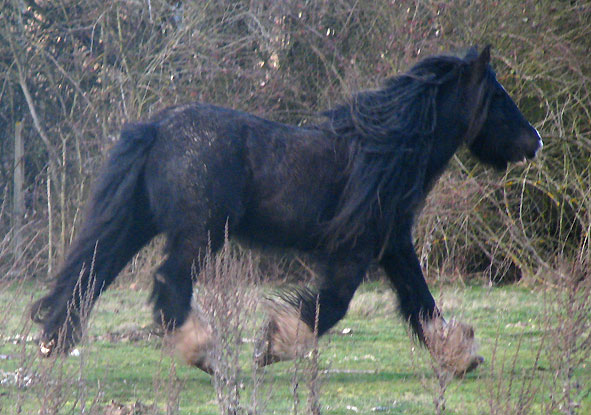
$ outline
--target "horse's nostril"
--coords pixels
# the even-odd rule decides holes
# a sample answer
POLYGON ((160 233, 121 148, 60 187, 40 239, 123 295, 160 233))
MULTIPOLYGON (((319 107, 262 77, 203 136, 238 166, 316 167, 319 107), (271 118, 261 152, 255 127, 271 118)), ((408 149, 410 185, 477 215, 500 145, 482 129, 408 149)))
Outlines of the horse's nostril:
POLYGON ((534 150, 533 151, 531 156, 528 155, 529 158, 533 158, 537 156, 538 152, 539 152, 542 150, 543 146, 543 142, 541 138, 539 138, 539 139, 534 150))
POLYGON ((528 151, 526 154, 526 158, 528 159, 532 159, 536 157, 538 152, 539 148, 537 148, 532 151, 528 151))
POLYGON ((537 145, 538 145, 538 149, 536 150, 541 150, 543 147, 543 141, 540 134, 538 130, 534 127, 535 134, 538 140, 537 145))

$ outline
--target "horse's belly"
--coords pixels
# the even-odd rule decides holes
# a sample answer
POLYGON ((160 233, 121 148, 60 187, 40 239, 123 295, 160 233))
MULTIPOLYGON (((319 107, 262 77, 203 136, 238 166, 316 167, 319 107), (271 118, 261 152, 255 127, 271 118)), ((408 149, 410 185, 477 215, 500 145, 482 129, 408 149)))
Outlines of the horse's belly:
POLYGON ((243 239, 259 244, 268 246, 285 247, 289 247, 307 251, 318 248, 320 241, 321 232, 320 221, 317 216, 311 213, 302 215, 298 214, 288 207, 281 208, 275 207, 274 209, 264 210, 248 211, 237 230, 238 236, 243 239))

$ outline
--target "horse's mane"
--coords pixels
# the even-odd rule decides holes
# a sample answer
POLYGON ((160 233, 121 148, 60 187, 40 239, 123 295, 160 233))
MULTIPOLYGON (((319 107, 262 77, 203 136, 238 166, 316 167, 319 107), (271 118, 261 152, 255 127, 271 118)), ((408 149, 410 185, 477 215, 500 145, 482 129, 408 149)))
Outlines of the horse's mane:
POLYGON ((459 78, 466 60, 452 56, 434 56, 421 61, 406 73, 387 79, 381 89, 358 92, 346 103, 323 113, 328 119, 325 125, 335 135, 349 142, 349 160, 347 180, 334 217, 330 220, 326 229, 326 236, 333 248, 346 244, 353 244, 364 232, 368 226, 375 227, 379 236, 379 247, 384 248, 395 224, 400 222, 395 216, 413 212, 424 198, 426 174, 436 124, 436 100, 440 85, 459 78))

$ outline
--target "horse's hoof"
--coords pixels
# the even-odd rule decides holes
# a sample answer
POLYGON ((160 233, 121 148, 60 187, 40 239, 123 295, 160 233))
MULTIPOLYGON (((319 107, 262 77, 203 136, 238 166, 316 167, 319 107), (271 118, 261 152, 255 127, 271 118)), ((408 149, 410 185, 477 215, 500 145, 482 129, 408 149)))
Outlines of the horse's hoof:
POLYGON ((202 318, 198 311, 192 310, 183 325, 170 334, 170 338, 176 351, 189 366, 194 366, 211 375, 214 373, 215 366, 210 355, 214 348, 211 328, 202 318))
POLYGON ((255 365, 259 368, 278 362, 282 360, 279 356, 276 355, 272 352, 271 339, 265 340, 264 350, 256 354, 255 359, 255 365))
POLYGON ((425 341, 428 348, 439 367, 445 371, 452 374, 456 377, 462 377, 467 373, 471 372, 484 362, 484 358, 476 353, 478 346, 475 339, 473 326, 452 319, 450 322, 446 322, 441 318, 436 318, 424 325, 425 341))
POLYGON ((458 370, 454 373, 454 376, 458 378, 462 378, 464 376, 468 373, 473 371, 474 370, 483 363, 485 359, 481 356, 480 355, 476 355, 471 358, 471 359, 468 363, 468 364, 464 369, 458 370))
POLYGON ((311 349, 314 343, 315 333, 300 319, 298 311, 289 306, 276 303, 269 303, 267 306, 270 319, 267 323, 263 341, 257 349, 260 350, 255 359, 257 366, 262 367, 281 361, 290 360, 304 356, 307 351, 311 349))
POLYGON ((39 353, 42 357, 46 358, 50 357, 55 347, 55 340, 53 339, 48 342, 41 341, 39 345, 39 353))
POLYGON ((199 369, 211 376, 214 374, 215 370, 214 371, 214 367, 211 363, 210 365, 209 359, 205 358, 197 361, 191 362, 190 365, 199 369))

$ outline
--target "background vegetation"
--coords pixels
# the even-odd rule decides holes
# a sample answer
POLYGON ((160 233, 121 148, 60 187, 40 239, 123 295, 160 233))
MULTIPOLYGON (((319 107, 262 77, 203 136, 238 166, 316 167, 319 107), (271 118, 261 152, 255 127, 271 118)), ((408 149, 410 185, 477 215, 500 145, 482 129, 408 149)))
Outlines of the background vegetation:
MULTIPOLYGON (((550 373, 573 387, 580 365, 588 364, 589 328, 581 281, 589 281, 591 214, 591 1, 507 1, 361 0, 215 0, 193 1, 137 0, 0 0, 0 289, 13 293, 15 283, 43 284, 61 259, 77 228, 92 179, 124 122, 146 118, 169 104, 200 100, 247 111, 276 120, 298 124, 315 123, 317 112, 341 102, 354 91, 377 86, 381 79, 405 70, 424 55, 465 50, 469 45, 493 44, 493 63, 499 79, 544 139, 544 148, 537 160, 501 173, 477 165, 466 151, 460 153, 429 198, 416 230, 417 248, 430 283, 486 284, 521 280, 521 286, 553 294, 546 311, 535 309, 554 323, 536 339, 540 342, 552 333, 562 333, 569 346, 560 345, 551 350, 568 361, 550 373), (573 346, 578 352, 579 364, 570 359, 573 346)), ((149 284, 148 276, 161 259, 153 245, 135 257, 122 280, 143 287, 149 284)), ((256 258, 268 277, 304 272, 291 257, 256 258)), ((579 398, 548 409, 575 414, 579 398)), ((0 320, 22 309, 9 297, 0 320)), ((19 300, 30 301, 23 290, 19 300)))
POLYGON ((144 118, 170 104, 201 100, 245 110, 279 121, 303 124, 314 121, 316 112, 341 102, 355 90, 377 86, 381 79, 400 72, 428 54, 462 50, 471 45, 494 44, 494 63, 498 77, 545 140, 545 147, 538 161, 499 174, 475 165, 470 156, 460 155, 432 195, 417 230, 422 263, 434 278, 444 274, 463 279, 483 271, 493 280, 521 278, 557 261, 588 258, 591 208, 590 188, 591 118, 591 3, 587 1, 500 1, 360 0, 267 0, 176 2, 159 0, 83 1, 2 0, 0 34, 0 149, 0 235, 0 276, 45 276, 61 258, 80 221, 80 211, 92 179, 123 123, 144 118), (15 137, 20 130, 24 147, 21 207, 14 208, 15 137))

